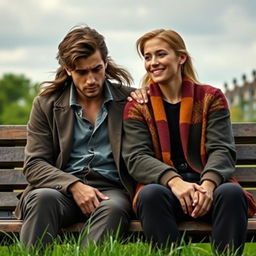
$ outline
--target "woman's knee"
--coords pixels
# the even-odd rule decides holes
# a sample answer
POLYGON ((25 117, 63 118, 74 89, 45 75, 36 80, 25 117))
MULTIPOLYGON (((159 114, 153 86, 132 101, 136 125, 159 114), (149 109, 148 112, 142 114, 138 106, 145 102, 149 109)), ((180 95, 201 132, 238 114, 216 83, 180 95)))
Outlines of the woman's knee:
POLYGON ((220 197, 224 199, 229 199, 233 200, 238 199, 243 199, 245 198, 243 190, 239 185, 232 183, 226 183, 222 184, 218 187, 216 189, 214 193, 216 197, 220 197))
POLYGON ((248 206, 246 198, 242 188, 239 185, 231 183, 225 183, 216 188, 216 189, 214 193, 214 204, 216 209, 222 209, 229 212, 230 210, 231 209, 235 210, 242 212, 246 215, 248 206))
POLYGON ((163 205, 175 203, 176 199, 177 200, 171 191, 171 190, 166 187, 162 185, 156 184, 151 184, 144 186, 142 189, 139 193, 137 202, 137 206, 142 205, 146 205, 150 207, 157 207, 157 205, 163 205))

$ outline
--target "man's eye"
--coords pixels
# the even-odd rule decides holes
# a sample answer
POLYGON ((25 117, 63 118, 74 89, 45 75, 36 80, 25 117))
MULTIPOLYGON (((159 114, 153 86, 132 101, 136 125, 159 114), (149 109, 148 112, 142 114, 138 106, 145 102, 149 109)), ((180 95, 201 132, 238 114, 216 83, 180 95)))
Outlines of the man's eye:
POLYGON ((86 74, 87 71, 85 70, 76 70, 76 73, 80 75, 82 75, 86 74))
POLYGON ((99 66, 95 67, 93 70, 92 68, 92 72, 96 73, 100 71, 102 68, 102 66, 99 66))

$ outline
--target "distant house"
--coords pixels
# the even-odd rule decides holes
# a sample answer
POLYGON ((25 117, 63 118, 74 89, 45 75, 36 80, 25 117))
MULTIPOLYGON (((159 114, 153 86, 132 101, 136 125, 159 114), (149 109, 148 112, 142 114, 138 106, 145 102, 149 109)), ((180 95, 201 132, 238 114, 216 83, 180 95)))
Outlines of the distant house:
POLYGON ((225 89, 225 94, 228 100, 230 106, 231 112, 231 117, 232 121, 256 121, 256 70, 252 71, 253 79, 251 82, 247 81, 246 75, 243 75, 242 78, 243 83, 242 85, 238 85, 236 79, 233 80, 233 85, 234 83, 233 89, 229 89, 227 84, 224 85, 225 89))

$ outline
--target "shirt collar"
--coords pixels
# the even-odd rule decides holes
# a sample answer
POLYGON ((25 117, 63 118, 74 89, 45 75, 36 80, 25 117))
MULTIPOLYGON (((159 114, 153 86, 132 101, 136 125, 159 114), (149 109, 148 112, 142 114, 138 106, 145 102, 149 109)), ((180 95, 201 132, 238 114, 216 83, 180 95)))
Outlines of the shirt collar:
MULTIPOLYGON (((111 93, 111 89, 110 91, 108 80, 107 82, 106 79, 103 85, 104 100, 103 104, 107 104, 106 103, 113 100, 113 97, 111 93)), ((69 105, 72 106, 80 106, 77 102, 76 88, 75 87, 74 83, 72 83, 71 86, 70 92, 70 96, 69 105)))

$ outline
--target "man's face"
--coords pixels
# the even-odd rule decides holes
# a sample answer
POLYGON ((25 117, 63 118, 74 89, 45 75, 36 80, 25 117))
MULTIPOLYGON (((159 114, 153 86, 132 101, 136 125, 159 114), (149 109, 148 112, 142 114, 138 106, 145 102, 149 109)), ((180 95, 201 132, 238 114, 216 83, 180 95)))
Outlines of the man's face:
POLYGON ((88 100, 97 99, 102 97, 103 86, 105 78, 105 72, 107 65, 102 59, 100 52, 97 50, 94 54, 86 58, 79 58, 75 63, 75 69, 71 71, 66 69, 68 75, 72 76, 73 81, 75 86, 77 90, 79 100, 88 100))

